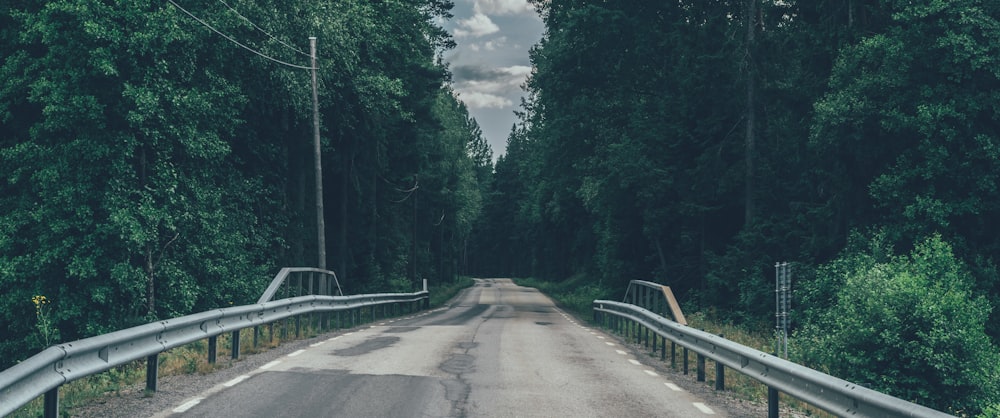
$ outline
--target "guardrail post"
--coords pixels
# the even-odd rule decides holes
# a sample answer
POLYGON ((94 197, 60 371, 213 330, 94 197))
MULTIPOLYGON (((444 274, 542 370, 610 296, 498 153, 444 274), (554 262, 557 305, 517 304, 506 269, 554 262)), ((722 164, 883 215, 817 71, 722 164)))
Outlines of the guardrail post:
POLYGON ((682 351, 683 361, 683 375, 687 375, 689 370, 688 363, 688 350, 685 346, 682 351))
POLYGON ((697 366, 697 381, 701 382, 705 382, 705 371, 706 363, 705 358, 701 353, 696 354, 697 366))
POLYGON ((57 418, 59 414, 58 410, 59 408, 58 390, 58 386, 50 390, 45 393, 44 397, 43 416, 46 418, 57 418))
MULTIPOLYGON (((715 365, 715 370, 716 374, 715 383, 715 389, 720 391, 725 390, 725 372, 724 374, 725 367, 723 364, 716 360, 715 365)), ((720 338, 725 338, 723 334, 719 334, 720 338)))
POLYGON ((231 359, 235 360, 239 359, 241 346, 240 335, 241 334, 240 330, 236 330, 231 332, 231 359))
POLYGON ((721 363, 717 361, 715 363, 716 378, 715 376, 715 390, 721 391, 725 390, 725 372, 724 374, 725 366, 721 363))
POLYGON ((215 364, 217 355, 217 336, 212 336, 208 338, 208 364, 215 364))
POLYGON ((259 326, 254 326, 253 329, 253 348, 257 348, 259 343, 259 335, 260 333, 259 326))
POLYGON ((671 367, 672 369, 676 369, 676 343, 673 341, 671 341, 671 367))
POLYGON ((146 374, 146 392, 157 392, 158 370, 158 354, 153 354, 148 356, 147 355, 146 374))
POLYGON ((657 350, 657 334, 653 333, 652 336, 652 353, 654 353, 655 354, 657 350))
POLYGON ((778 418, 779 416, 778 410, 779 398, 779 391, 769 386, 768 389, 768 418, 778 418))
POLYGON ((295 318, 295 334, 296 338, 301 338, 301 315, 296 315, 295 318))

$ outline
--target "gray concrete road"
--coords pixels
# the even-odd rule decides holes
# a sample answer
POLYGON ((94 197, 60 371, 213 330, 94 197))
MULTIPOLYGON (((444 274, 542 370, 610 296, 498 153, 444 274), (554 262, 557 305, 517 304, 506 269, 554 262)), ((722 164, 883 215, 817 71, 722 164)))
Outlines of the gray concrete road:
POLYGON ((726 416, 725 412, 684 391, 642 363, 612 337, 578 323, 555 307, 552 301, 534 289, 519 287, 505 279, 481 279, 446 308, 393 320, 321 340, 202 393, 164 411, 156 416, 216 417, 221 416, 270 417, 676 417, 726 416))

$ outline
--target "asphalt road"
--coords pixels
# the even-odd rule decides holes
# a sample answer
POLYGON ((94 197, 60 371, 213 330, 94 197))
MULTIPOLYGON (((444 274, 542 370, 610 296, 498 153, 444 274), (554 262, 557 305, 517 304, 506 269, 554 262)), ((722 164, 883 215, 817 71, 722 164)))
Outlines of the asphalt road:
POLYGON ((557 309, 549 298, 533 289, 520 287, 505 279, 481 279, 448 307, 324 338, 160 412, 157 416, 338 417, 675 417, 726 416, 724 412, 671 383, 609 335, 587 327, 557 309))

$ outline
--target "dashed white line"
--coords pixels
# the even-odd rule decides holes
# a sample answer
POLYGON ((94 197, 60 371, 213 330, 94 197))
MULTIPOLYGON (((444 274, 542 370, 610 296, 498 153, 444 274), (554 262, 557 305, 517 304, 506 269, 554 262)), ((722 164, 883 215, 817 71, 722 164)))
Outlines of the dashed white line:
POLYGON ((669 388, 674 391, 682 391, 682 389, 674 383, 668 382, 663 383, 669 388))
POLYGON ((317 347, 325 343, 327 341, 322 341, 320 342, 315 343, 308 345, 311 347, 317 347))
POLYGON ((658 374, 651 370, 643 370, 645 373, 649 375, 654 377, 658 377, 658 374))
POLYGON ((190 400, 182 404, 173 410, 173 412, 178 413, 183 413, 197 405, 199 402, 205 398, 198 397, 190 400))
POLYGON ((692 404, 694 406, 702 412, 709 415, 713 415, 715 414, 713 410, 704 404, 704 403, 697 402, 692 404))
POLYGON ((325 341, 332 341, 336 340, 340 338, 340 336, 337 336, 330 338, 327 340, 325 341))
POLYGON ((605 342, 606 345, 611 346, 615 346, 615 344, 610 342, 605 342))
POLYGON ((616 354, 617 353, 620 355, 627 355, 627 352, 626 352, 622 350, 616 350, 616 354))
POLYGON ((276 360, 268 363, 259 367, 259 369, 263 369, 265 370, 277 365, 281 363, 281 361, 280 360, 276 360))
POLYGON ((597 336, 598 339, 603 339, 601 340, 606 339, 602 336, 597 336))
POLYGON ((305 352, 307 350, 301 349, 287 355, 287 357, 294 357, 299 355, 305 352))
POLYGON ((240 383, 250 378, 250 376, 246 375, 242 375, 229 381, 225 383, 224 382, 224 386, 229 387, 235 386, 235 385, 240 383))
POLYGON ((642 364, 637 360, 633 359, 628 359, 628 361, 634 365, 638 366, 642 364))

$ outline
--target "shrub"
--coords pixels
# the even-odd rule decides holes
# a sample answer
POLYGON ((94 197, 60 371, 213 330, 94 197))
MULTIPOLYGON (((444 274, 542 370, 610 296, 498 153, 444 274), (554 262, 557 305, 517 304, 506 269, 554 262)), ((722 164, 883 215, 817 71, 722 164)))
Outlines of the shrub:
POLYGON ((859 251, 857 246, 817 271, 817 278, 806 288, 828 289, 833 298, 829 309, 817 315, 797 333, 796 340, 806 361, 815 363, 834 375, 892 395, 937 409, 963 414, 976 414, 996 402, 1000 393, 1000 354, 985 333, 985 323, 991 310, 989 302, 983 296, 974 296, 967 268, 953 256, 951 246, 935 236, 918 243, 909 255, 896 256, 879 235, 869 241, 867 250, 859 251))

